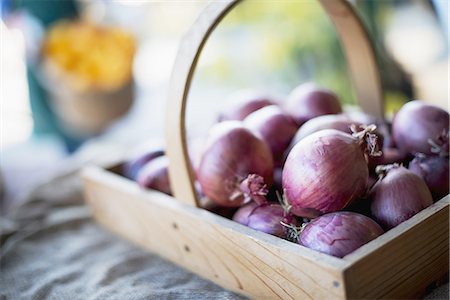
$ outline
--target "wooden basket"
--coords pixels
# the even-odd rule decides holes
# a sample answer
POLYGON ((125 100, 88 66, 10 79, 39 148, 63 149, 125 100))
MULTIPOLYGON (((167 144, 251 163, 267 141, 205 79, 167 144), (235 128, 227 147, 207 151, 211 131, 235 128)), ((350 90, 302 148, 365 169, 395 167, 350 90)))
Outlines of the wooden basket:
MULTIPOLYGON (((112 170, 94 166, 86 168, 83 173, 87 201, 91 205, 95 218, 110 230, 183 267, 228 289, 256 299, 283 299, 408 298, 422 296, 428 286, 448 273, 449 257, 448 196, 422 211, 410 219, 341 259, 327 255, 252 229, 200 208, 193 184, 194 177, 188 159, 184 127, 186 99, 194 70, 201 50, 210 34, 223 17, 237 4, 238 0, 228 0, 213 3, 207 7, 182 41, 172 76, 167 118, 167 152, 170 162, 169 173, 175 198, 156 191, 142 190, 133 182, 116 174, 112 170)), ((383 101, 378 70, 367 34, 351 6, 344 0, 319 0, 323 7, 334 23, 346 55, 359 103, 363 110, 379 117, 383 117, 383 101)))

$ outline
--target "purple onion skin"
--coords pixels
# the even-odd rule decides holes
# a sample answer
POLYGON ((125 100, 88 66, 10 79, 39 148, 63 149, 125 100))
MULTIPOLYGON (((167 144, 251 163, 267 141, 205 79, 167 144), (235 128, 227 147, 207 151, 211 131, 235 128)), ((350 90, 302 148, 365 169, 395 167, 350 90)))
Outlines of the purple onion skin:
POLYGON ((232 95, 227 101, 227 106, 222 111, 219 116, 219 122, 230 120, 236 120, 241 121, 245 119, 248 115, 266 106, 272 105, 276 102, 266 95, 256 91, 248 90, 243 90, 245 91, 240 91, 232 95))
POLYGON ((361 246, 376 238, 384 233, 383 229, 373 220, 361 214, 350 212, 336 212, 323 215, 311 221, 304 229, 300 235, 299 244, 317 251, 341 258, 349 254, 361 246))
POLYGON ((312 83, 307 83, 299 86, 291 92, 284 107, 285 111, 292 116, 299 126, 311 119, 322 115, 333 114, 338 114, 342 112, 340 101, 335 93, 327 89, 321 88, 312 83))
POLYGON ((286 114, 277 106, 271 105, 260 109, 252 113, 245 118, 244 124, 267 143, 271 150, 273 157, 275 166, 279 167, 283 164, 284 158, 284 153, 291 141, 297 131, 298 127, 294 120, 290 116, 286 114))
POLYGON ((243 225, 247 225, 249 221, 249 217, 252 212, 260 205, 252 201, 240 207, 233 216, 233 220, 243 225))
POLYGON ((167 156, 161 156, 154 159, 149 162, 141 169, 137 175, 137 181, 139 185, 144 188, 153 189, 169 195, 171 195, 171 191, 168 172, 168 164, 169 162, 167 156))
POLYGON ((288 202, 292 207, 292 211, 295 215, 312 218, 318 215, 340 210, 353 200, 361 196, 365 193, 368 182, 369 173, 363 150, 359 144, 359 140, 348 134, 332 129, 317 132, 305 138, 295 145, 288 155, 283 171, 282 180, 283 190, 288 202))
POLYGON ((405 104, 395 116, 392 126, 392 132, 396 147, 405 152, 413 154, 419 153, 432 154, 428 140, 437 138, 443 131, 448 132, 449 130, 449 113, 441 108, 427 104, 419 100, 415 100, 405 104))
MULTIPOLYGON (((255 203, 251 202, 238 209, 238 210, 233 217, 233 220, 239 223, 247 226, 256 230, 260 231, 282 238, 287 238, 287 230, 280 222, 285 220, 285 213, 283 208, 278 204, 268 204, 259 206, 255 203)), ((294 219, 291 220, 291 224, 294 219)))
POLYGON ((408 169, 420 177, 423 178, 433 196, 433 199, 438 200, 445 196, 449 193, 449 161, 448 157, 439 156, 435 156, 423 157, 418 156, 411 161, 409 165, 408 169))
MULTIPOLYGON (((347 133, 352 134, 351 126, 354 125, 358 128, 364 124, 357 121, 351 120, 348 116, 341 114, 336 115, 325 115, 314 118, 304 123, 299 129, 292 140, 289 150, 290 148, 291 150, 294 145, 307 136, 324 129, 333 129, 347 133)), ((375 133, 378 137, 377 143, 380 150, 383 148, 384 137, 377 128, 375 133)), ((372 124, 370 123, 364 123, 367 124, 372 124)))
POLYGON ((350 128, 352 124, 359 126, 363 123, 356 122, 350 119, 344 115, 340 114, 338 115, 325 115, 316 117, 304 123, 299 129, 292 140, 291 144, 291 148, 297 143, 304 138, 318 131, 326 129, 333 129, 341 131, 346 133, 351 134, 352 132, 350 128))
POLYGON ((123 167, 123 172, 126 177, 130 179, 135 180, 138 173, 143 166, 150 161, 156 158, 164 155, 165 153, 164 149, 160 147, 150 146, 145 145, 145 147, 141 148, 130 157, 125 163, 123 167))
POLYGON ((214 125, 211 129, 208 141, 197 171, 197 178, 205 195, 219 205, 230 207, 237 207, 241 205, 244 200, 244 196, 233 197, 240 189, 239 185, 249 174, 256 174, 262 177, 269 188, 272 184, 273 168, 273 161, 271 152, 267 144, 248 129, 244 127, 242 122, 234 121, 226 121, 214 125))
POLYGON ((374 185, 369 196, 372 200, 371 208, 371 212, 377 222, 387 230, 392 228, 405 221, 433 203, 432 196, 424 180, 404 167, 398 166, 388 170, 386 175, 374 185))

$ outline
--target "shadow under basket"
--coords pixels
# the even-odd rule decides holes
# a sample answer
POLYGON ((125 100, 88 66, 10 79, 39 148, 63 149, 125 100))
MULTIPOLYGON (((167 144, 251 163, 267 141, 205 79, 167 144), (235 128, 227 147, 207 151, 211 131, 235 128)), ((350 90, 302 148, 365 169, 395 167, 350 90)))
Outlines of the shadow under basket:
MULTIPOLYGON (((194 186, 194 178, 187 154, 185 127, 186 100, 199 55, 210 34, 221 20, 240 1, 236 0, 214 1, 207 7, 181 42, 172 75, 167 107, 166 140, 171 187, 175 198, 155 191, 141 189, 137 184, 113 172, 117 166, 113 166, 109 169, 96 166, 87 167, 82 174, 87 202, 92 207, 93 215, 105 227, 144 248, 228 289, 256 299, 335 299, 414 298, 422 296, 430 285, 444 277, 449 270, 449 195, 343 258, 336 258, 252 229, 200 208, 194 186)), ((378 70, 372 46, 365 30, 351 5, 345 0, 318 0, 334 24, 344 51, 359 104, 362 110, 379 118, 384 118, 383 97, 378 70)))

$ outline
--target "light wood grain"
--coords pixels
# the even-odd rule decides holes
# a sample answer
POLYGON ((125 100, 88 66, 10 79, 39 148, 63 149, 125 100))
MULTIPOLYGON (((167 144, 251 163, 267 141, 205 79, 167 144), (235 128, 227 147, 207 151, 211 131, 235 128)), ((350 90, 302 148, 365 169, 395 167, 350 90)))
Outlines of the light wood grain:
POLYGON ((165 258, 229 289, 256 299, 341 299, 345 297, 345 288, 342 275, 344 269, 348 267, 348 262, 303 247, 251 229, 202 209, 179 203, 173 198, 158 192, 141 190, 135 183, 119 176, 99 168, 92 167, 84 171, 84 182, 87 199, 97 220, 112 231, 165 258))
POLYGON ((389 231, 370 243, 358 249, 344 258, 352 264, 345 272, 348 296, 352 298, 366 299, 383 298, 415 298, 422 295, 426 287, 449 272, 449 195, 435 204, 389 231))
POLYGON ((83 173, 86 197, 96 219, 107 228, 141 246, 203 277, 215 282, 223 287, 256 299, 341 299, 410 298, 422 295, 427 286, 440 278, 448 271, 449 213, 449 196, 441 200, 400 225, 341 259, 329 256, 251 229, 202 209, 180 203, 174 198, 158 192, 140 189, 136 183, 99 167, 89 167, 83 173))
MULTIPOLYGON (((193 75, 197 64, 198 58, 207 40, 214 29, 232 8, 240 1, 236 0, 226 0, 211 3, 202 13, 189 31, 184 37, 180 45, 170 82, 166 123, 167 154, 169 158, 169 173, 175 197, 180 201, 198 207, 198 201, 194 186, 194 175, 188 157, 185 129, 185 117, 186 103, 193 75)), ((380 118, 384 117, 382 91, 375 57, 371 43, 366 31, 352 7, 346 0, 319 0, 335 26, 348 62, 349 71, 357 94, 358 102, 363 110, 380 118)))

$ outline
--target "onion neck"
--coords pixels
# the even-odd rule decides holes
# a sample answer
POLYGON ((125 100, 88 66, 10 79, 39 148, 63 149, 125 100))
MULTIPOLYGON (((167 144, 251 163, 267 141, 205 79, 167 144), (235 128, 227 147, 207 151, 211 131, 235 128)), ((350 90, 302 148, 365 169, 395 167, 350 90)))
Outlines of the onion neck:
POLYGON ((375 171, 379 178, 379 180, 382 180, 391 170, 396 169, 403 166, 401 165, 403 164, 393 163, 395 164, 385 165, 381 165, 376 167, 375 171))
POLYGON ((239 190, 244 197, 244 202, 255 201, 258 205, 262 205, 268 203, 266 196, 268 193, 267 185, 266 185, 262 176, 255 174, 249 174, 239 185, 239 190))
POLYGON ((287 240, 292 241, 290 242, 298 243, 300 238, 301 233, 302 233, 308 224, 309 220, 305 221, 300 225, 302 226, 296 226, 292 219, 295 218, 291 215, 289 215, 293 218, 289 219, 285 217, 280 223, 285 229, 286 231, 287 240))
POLYGON ((432 153, 437 154, 442 157, 449 157, 449 132, 448 132, 444 129, 442 133, 434 140, 432 139, 428 139, 428 143, 430 144, 432 153))
POLYGON ((377 126, 373 124, 367 126, 365 125, 360 125, 359 128, 353 123, 350 128, 352 132, 352 136, 357 139, 362 150, 366 156, 375 157, 381 156, 382 152, 379 150, 377 140, 378 142, 378 136, 372 132, 376 131, 377 126))

